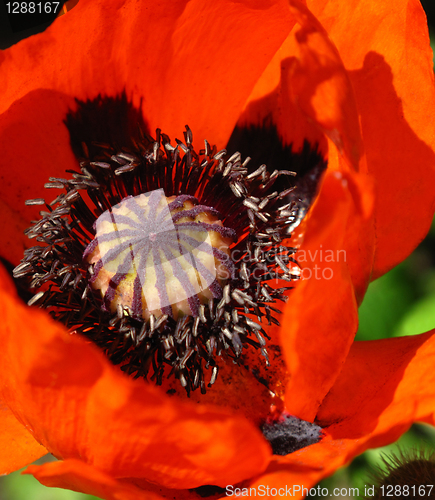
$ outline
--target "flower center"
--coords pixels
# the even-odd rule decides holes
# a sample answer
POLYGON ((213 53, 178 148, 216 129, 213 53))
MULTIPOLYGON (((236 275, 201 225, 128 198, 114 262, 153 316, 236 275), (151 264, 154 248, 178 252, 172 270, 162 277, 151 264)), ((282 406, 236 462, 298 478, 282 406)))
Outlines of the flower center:
POLYGON ((89 263, 90 285, 101 292, 105 308, 113 313, 120 309, 132 317, 149 320, 151 314, 158 318, 165 314, 176 319, 184 315, 199 316, 199 306, 212 299, 222 299, 222 288, 232 275, 234 267, 230 257, 229 245, 237 238, 235 231, 222 225, 219 212, 211 207, 200 205, 195 197, 187 195, 166 197, 162 188, 135 197, 129 196, 100 216, 95 223, 96 236, 84 251, 84 260, 89 263))
POLYGON ((53 317, 66 325, 71 333, 84 335, 102 349, 109 359, 128 375, 144 378, 164 387, 170 395, 179 391, 194 398, 193 392, 202 397, 222 399, 219 394, 205 389, 216 383, 232 387, 227 398, 233 407, 241 406, 248 414, 259 413, 256 406, 270 406, 270 397, 278 407, 287 376, 276 333, 281 306, 300 273, 289 238, 315 195, 317 182, 327 163, 316 153, 311 153, 297 185, 295 172, 286 169, 301 162, 303 155, 294 162, 290 148, 278 169, 269 168, 261 161, 242 160, 240 152, 230 155, 205 141, 203 150, 195 151, 192 134, 187 126, 183 142, 177 139, 175 146, 159 128, 153 138, 138 112, 122 96, 78 104, 77 112, 70 113, 65 121, 70 132, 72 148, 79 162, 78 169, 69 171, 69 178, 50 178, 45 187, 64 190, 49 204, 42 198, 27 201, 28 205, 46 205, 39 220, 25 232, 39 244, 26 250, 22 263, 13 270, 15 278, 22 279, 34 295, 29 304, 48 309, 53 317), (248 391, 253 393, 260 384, 261 390, 248 406, 241 396, 248 391), (123 119, 111 120, 112 115, 123 119))

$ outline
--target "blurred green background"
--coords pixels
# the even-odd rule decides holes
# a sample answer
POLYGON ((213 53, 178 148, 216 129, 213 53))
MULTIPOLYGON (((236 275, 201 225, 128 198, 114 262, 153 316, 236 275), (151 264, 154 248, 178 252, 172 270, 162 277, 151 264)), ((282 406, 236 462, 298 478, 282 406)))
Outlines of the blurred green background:
MULTIPOLYGON (((426 238, 408 259, 381 278, 371 284, 360 310, 360 324, 356 340, 368 340, 422 333, 435 327, 435 219, 431 230, 426 238)), ((331 477, 321 482, 321 487, 327 487, 330 493, 335 487, 358 488, 362 494, 365 485, 371 485, 370 472, 377 466, 382 466, 381 455, 401 450, 418 449, 435 449, 435 428, 424 424, 416 424, 396 442, 386 447, 370 450, 359 456, 348 466, 339 470, 331 477)), ((92 496, 55 488, 46 488, 30 475, 23 476, 19 471, 0 478, 0 500, 91 500, 97 498, 92 496)), ((423 0, 422 3, 427 13, 433 51, 435 52, 435 0, 423 0)), ((51 458, 47 456, 35 463, 43 463, 51 458)))

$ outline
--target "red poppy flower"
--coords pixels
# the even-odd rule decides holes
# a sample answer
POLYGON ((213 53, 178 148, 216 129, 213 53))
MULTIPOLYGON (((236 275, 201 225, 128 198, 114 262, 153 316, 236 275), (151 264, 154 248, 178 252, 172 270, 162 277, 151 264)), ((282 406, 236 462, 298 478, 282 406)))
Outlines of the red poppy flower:
POLYGON ((357 304, 361 301, 368 283, 404 259, 425 235, 433 215, 435 195, 435 132, 430 118, 435 102, 431 56, 424 12, 415 0, 374 4, 370 0, 289 2, 279 0, 207 3, 196 0, 185 2, 138 3, 128 0, 81 0, 73 10, 60 18, 45 32, 2 52, 0 135, 3 164, 1 190, 3 257, 17 265, 27 244, 23 231, 28 225, 29 211, 23 201, 43 195, 41 188, 47 178, 77 167, 64 121, 69 111, 77 109, 77 101, 126 93, 136 107, 140 106, 151 131, 160 126, 172 137, 178 136, 187 122, 197 138, 206 138, 224 148, 237 124, 238 131, 265 124, 276 129, 281 143, 300 151, 305 140, 317 145, 329 162, 316 202, 297 233, 301 240, 301 266, 312 274, 295 288, 281 318, 281 327, 267 330, 282 349, 286 370, 285 404, 287 412, 324 428, 321 441, 284 456, 275 455, 257 427, 256 405, 264 398, 259 383, 231 366, 231 385, 219 380, 198 403, 169 396, 154 386, 126 377, 94 346, 78 336, 72 336, 44 312, 21 304, 4 270, 1 274, 2 343, 1 358, 3 444, 0 454, 3 474, 13 471, 50 451, 62 461, 27 469, 44 484, 74 489, 110 499, 174 497, 197 498, 194 489, 203 485, 261 487, 312 486, 366 448, 395 440, 415 420, 434 423, 433 376, 429 368, 435 355, 435 339, 431 332, 413 337, 361 343, 352 341, 357 328, 357 304))

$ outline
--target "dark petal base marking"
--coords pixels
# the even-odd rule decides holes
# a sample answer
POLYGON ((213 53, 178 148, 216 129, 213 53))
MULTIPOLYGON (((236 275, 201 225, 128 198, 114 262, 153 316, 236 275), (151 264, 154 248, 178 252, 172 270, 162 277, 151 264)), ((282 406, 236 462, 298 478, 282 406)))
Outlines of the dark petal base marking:
MULTIPOLYGON (((22 280, 13 280, 16 290, 17 294, 20 298, 22 300, 26 303, 31 300, 34 295, 28 288, 22 280)), ((15 277, 13 273, 14 271, 14 265, 4 258, 0 256, 0 261, 11 278, 15 277)))
POLYGON ((261 127, 252 125, 245 127, 236 126, 227 145, 228 152, 237 151, 244 157, 249 155, 253 163, 257 165, 266 164, 270 173, 274 167, 289 170, 296 173, 296 177, 282 177, 278 184, 282 191, 294 187, 285 198, 287 203, 297 203, 298 211, 295 221, 289 228, 291 232, 302 220, 314 200, 317 193, 320 179, 327 166, 326 162, 316 149, 305 140, 302 149, 298 154, 294 152, 291 145, 283 145, 275 125, 266 119, 261 127))
POLYGON ((116 150, 130 149, 135 148, 135 143, 140 140, 142 130, 145 134, 150 132, 149 128, 143 118, 141 111, 133 106, 128 100, 125 92, 114 98, 110 98, 99 96, 95 100, 85 101, 77 101, 77 110, 68 114, 65 123, 69 131, 72 150, 77 158, 83 157, 83 144, 87 150, 87 156, 92 159, 101 152, 100 144, 110 144, 116 150))
POLYGON ((319 442, 322 437, 322 429, 316 424, 301 420, 294 416, 287 414, 282 414, 278 420, 264 423, 261 429, 264 436, 270 443, 274 454, 284 456, 305 447, 319 442))
POLYGON ((196 153, 192 145, 192 133, 188 127, 184 133, 185 143, 176 140, 177 146, 171 145, 169 138, 158 129, 154 138, 149 135, 138 111, 131 106, 124 95, 117 99, 99 98, 92 102, 78 103, 78 110, 68 116, 66 123, 70 129, 73 148, 80 159, 80 169, 68 172, 73 178, 50 178, 46 188, 64 189, 51 203, 33 199, 27 203, 42 205, 41 219, 25 232, 31 238, 35 238, 38 245, 26 250, 23 262, 14 269, 14 277, 25 281, 28 288, 37 293, 28 303, 49 309, 52 316, 63 323, 73 332, 83 334, 102 348, 110 360, 129 375, 146 378, 160 385, 165 377, 176 377, 188 393, 199 388, 203 394, 218 376, 220 357, 239 364, 243 349, 258 349, 268 363, 265 325, 278 324, 279 304, 287 299, 287 291, 299 276, 299 269, 293 255, 296 250, 285 243, 290 227, 297 223, 307 203, 297 197, 289 201, 287 197, 296 188, 287 179, 294 179, 294 174, 287 170, 268 171, 264 165, 249 167, 238 152, 228 158, 225 149, 219 152, 206 141, 202 150, 196 153), (164 307, 159 318, 151 316, 147 322, 134 317, 121 305, 115 313, 107 312, 103 299, 90 286, 94 271, 81 258, 95 236, 94 223, 99 216, 129 196, 135 196, 162 188, 166 196, 195 197, 199 204, 217 210, 224 226, 235 231, 237 241, 231 248, 234 271, 231 279, 219 293, 221 298, 210 299, 208 304, 195 304, 198 316, 186 316, 176 320, 170 317, 170 308, 164 307), (119 132, 121 122, 126 132, 119 132), (112 113, 120 119, 113 120, 112 113))

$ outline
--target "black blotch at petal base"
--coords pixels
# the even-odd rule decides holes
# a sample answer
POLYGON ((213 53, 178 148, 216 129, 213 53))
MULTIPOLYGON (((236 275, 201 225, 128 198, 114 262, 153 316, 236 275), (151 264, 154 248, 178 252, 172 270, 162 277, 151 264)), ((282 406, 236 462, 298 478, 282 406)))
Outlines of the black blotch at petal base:
POLYGON ((101 148, 95 147, 93 143, 101 143, 108 144, 119 150, 134 148, 134 140, 140 140, 140 133, 149 134, 149 128, 143 117, 141 109, 136 107, 129 101, 125 92, 114 97, 100 96, 92 100, 84 101, 77 100, 77 110, 69 112, 65 120, 65 124, 69 131, 72 150, 77 158, 85 156, 81 145, 85 143, 89 151, 89 157, 94 158, 101 148))
POLYGON ((295 187, 285 198, 283 204, 294 202, 298 208, 296 220, 288 229, 289 234, 301 222, 316 197, 322 175, 327 166, 327 162, 319 152, 317 144, 311 144, 305 140, 301 150, 297 152, 293 151, 292 145, 285 145, 280 138, 276 126, 266 119, 262 125, 250 125, 246 127, 236 126, 230 138, 226 148, 230 155, 238 150, 243 158, 250 156, 251 160, 248 164, 248 169, 254 170, 264 163, 271 174, 275 170, 285 170, 295 172, 296 176, 281 176, 279 181, 275 185, 273 189, 279 187, 282 191, 295 187))
POLYGON ((10 276, 12 281, 15 286, 18 296, 26 303, 34 296, 28 289, 24 280, 22 279, 15 279, 13 276, 13 270, 15 266, 6 259, 0 256, 0 262, 5 268, 7 272, 10 276))
POLYGON ((296 172, 298 179, 304 176, 317 164, 324 159, 318 150, 317 144, 311 144, 305 140, 302 149, 298 152, 294 151, 292 145, 284 145, 278 133, 277 127, 272 123, 266 120, 260 125, 251 125, 243 127, 237 125, 234 129, 226 147, 229 154, 239 151, 244 159, 248 155, 251 159, 251 164, 257 166, 265 163, 270 173, 274 170, 290 170, 296 172))

